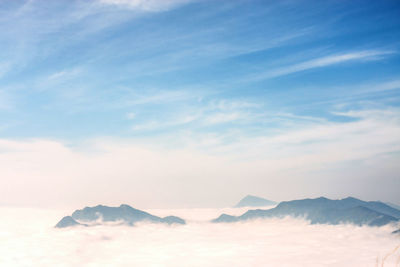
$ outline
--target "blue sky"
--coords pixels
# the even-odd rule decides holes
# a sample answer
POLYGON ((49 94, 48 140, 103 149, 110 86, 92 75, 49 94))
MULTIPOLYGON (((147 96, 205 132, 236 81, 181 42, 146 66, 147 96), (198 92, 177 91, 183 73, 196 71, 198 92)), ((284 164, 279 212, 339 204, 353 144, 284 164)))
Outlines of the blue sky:
MULTIPOLYGON (((0 140, 25 147, 36 140, 49 140, 84 151, 80 144, 107 141, 145 144, 154 149, 192 149, 208 155, 228 155, 241 162, 269 159, 282 152, 286 160, 294 160, 295 155, 312 155, 319 159, 321 154, 334 154, 334 150, 323 151, 321 147, 332 145, 353 156, 339 160, 340 156, 322 164, 329 164, 327 171, 339 164, 344 173, 348 165, 388 156, 395 166, 399 161, 400 95, 400 5, 397 1, 232 1, 148 0, 32 1, 0 1, 0 140), (358 140, 364 140, 356 147, 347 147, 358 140)), ((375 175, 366 191, 356 191, 358 195, 378 197, 382 194, 371 189, 385 171, 387 188, 399 185, 397 171, 374 162, 375 175)), ((249 191, 265 195, 270 192, 257 191, 255 184, 249 191)), ((318 191, 308 188, 307 192, 328 193, 325 189, 318 191)), ((245 192, 237 189, 228 199, 245 192)), ((391 200, 400 201, 392 191, 391 200)), ((356 173, 365 167, 353 167, 356 173)), ((298 183, 307 184, 306 180, 299 178, 298 183)), ((307 176, 308 171, 301 171, 301 177, 307 176)))

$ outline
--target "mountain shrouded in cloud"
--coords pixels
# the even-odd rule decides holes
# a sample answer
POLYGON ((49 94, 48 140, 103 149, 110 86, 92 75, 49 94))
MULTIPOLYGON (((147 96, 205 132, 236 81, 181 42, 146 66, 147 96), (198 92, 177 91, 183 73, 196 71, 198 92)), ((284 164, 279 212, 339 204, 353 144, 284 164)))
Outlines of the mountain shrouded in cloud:
POLYGON ((388 202, 384 203, 387 204, 387 205, 398 210, 400 210, 400 205, 395 204, 393 203, 388 202))
MULTIPOLYGON (((400 219, 400 211, 384 203, 377 201, 364 201, 350 197, 339 200, 332 200, 322 197, 314 199, 305 199, 280 202, 275 208, 250 210, 239 216, 235 216, 224 214, 213 220, 214 223, 245 221, 255 219, 278 218, 283 218, 288 216, 296 218, 303 218, 307 220, 312 224, 330 224, 335 225, 348 223, 357 225, 382 226, 389 224, 395 225, 400 219)), ((143 211, 135 209, 128 205, 123 204, 118 207, 111 207, 100 205, 93 207, 86 207, 83 209, 74 211, 71 216, 65 216, 57 223, 56 228, 62 228, 81 225, 84 226, 112 223, 128 225, 132 226, 140 222, 164 223, 169 224, 186 224, 185 220, 175 216, 159 217, 143 211)), ((235 206, 235 208, 243 207, 247 207, 251 204, 262 204, 261 206, 271 205, 271 201, 252 196, 247 196, 240 203, 245 206, 235 206)))
POLYGON ((174 216, 169 216, 162 218, 137 209, 135 209, 128 205, 123 204, 118 207, 112 207, 100 205, 93 207, 86 207, 83 209, 74 211, 71 216, 67 216, 62 218, 60 222, 57 223, 56 228, 62 228, 81 225, 85 226, 92 225, 98 225, 102 223, 115 223, 129 225, 134 227, 135 223, 146 221, 145 222, 159 223, 174 224, 185 224, 184 220, 178 217, 174 216))
POLYGON ((224 222, 233 222, 264 218, 282 218, 286 216, 299 217, 304 218, 314 224, 335 224, 348 223, 358 225, 381 226, 398 222, 400 218, 400 211, 381 202, 373 201, 366 202, 355 198, 350 197, 339 200, 332 200, 322 197, 314 199, 306 199, 280 202, 275 208, 263 210, 262 209, 250 210, 239 216, 232 216, 224 214, 212 221, 217 223, 224 222))
POLYGON ((186 225, 173 225, 141 222, 135 227, 130 227, 124 224, 110 226, 102 225, 95 227, 74 227, 63 230, 53 228, 54 223, 65 211, 57 209, 41 209, 0 207, 1 214, 0 229, 8 229, 0 234, 0 266, 38 266, 42 267, 67 266, 163 266, 171 267, 184 266, 202 267, 207 266, 236 266, 240 267, 257 266, 293 266, 304 265, 310 267, 328 266, 332 267, 377 266, 395 266, 400 256, 400 250, 395 250, 399 243, 399 235, 391 234, 397 228, 390 225, 379 227, 357 226, 348 224, 332 225, 312 224, 300 218, 267 218, 263 220, 251 220, 238 223, 215 224, 205 220, 223 212, 234 213, 240 211, 236 208, 222 209, 169 209, 147 210, 152 214, 163 217, 169 214, 176 214, 183 218, 192 218, 186 225))
POLYGON ((235 206, 236 207, 252 207, 271 206, 277 204, 276 202, 259 197, 250 195, 247 195, 247 196, 240 200, 235 206))
POLYGON ((57 228, 63 228, 76 226, 80 225, 85 226, 87 225, 79 223, 75 220, 74 220, 72 216, 65 216, 54 226, 57 228))
POLYGON ((140 266, 206 267, 211 266, 303 266, 312 267, 397 266, 400 262, 399 230, 400 224, 400 178, 400 0, 354 0, 350 1, 280 0, 0 0, 0 215, 0 266, 140 266), (133 203, 137 209, 122 203, 133 203))

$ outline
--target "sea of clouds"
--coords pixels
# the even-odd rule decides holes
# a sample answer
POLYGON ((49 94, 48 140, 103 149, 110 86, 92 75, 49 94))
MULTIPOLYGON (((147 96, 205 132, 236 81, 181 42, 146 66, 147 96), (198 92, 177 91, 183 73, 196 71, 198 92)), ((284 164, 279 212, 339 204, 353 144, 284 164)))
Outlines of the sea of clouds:
POLYGON ((0 223, 0 266, 400 266, 400 235, 393 235, 394 226, 376 227, 360 227, 349 225, 310 225, 307 221, 292 218, 256 220, 242 223, 225 224, 212 224, 207 221, 216 217, 222 212, 233 214, 241 214, 245 209, 177 209, 171 210, 161 209, 146 210, 156 215, 163 216, 172 214, 185 218, 189 224, 172 226, 159 224, 141 223, 135 227, 115 226, 80 227, 67 229, 57 229, 53 227, 63 216, 72 213, 69 211, 0 207, 1 218, 0 223))

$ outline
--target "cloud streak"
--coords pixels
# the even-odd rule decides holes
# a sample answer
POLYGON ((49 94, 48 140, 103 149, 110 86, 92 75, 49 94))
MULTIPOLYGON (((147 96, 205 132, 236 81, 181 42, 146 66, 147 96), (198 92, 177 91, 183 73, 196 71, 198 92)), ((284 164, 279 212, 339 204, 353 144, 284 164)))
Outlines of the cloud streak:
POLYGON ((97 0, 102 4, 112 5, 126 7, 133 10, 137 10, 147 12, 163 12, 194 1, 195 0, 97 0))
POLYGON ((295 73, 312 69, 321 68, 342 63, 356 61, 363 61, 378 60, 388 55, 396 53, 395 51, 385 50, 366 50, 362 51, 358 51, 349 53, 344 53, 331 55, 317 58, 306 61, 299 63, 279 68, 260 74, 254 76, 250 79, 259 80, 273 78, 287 75, 295 73))

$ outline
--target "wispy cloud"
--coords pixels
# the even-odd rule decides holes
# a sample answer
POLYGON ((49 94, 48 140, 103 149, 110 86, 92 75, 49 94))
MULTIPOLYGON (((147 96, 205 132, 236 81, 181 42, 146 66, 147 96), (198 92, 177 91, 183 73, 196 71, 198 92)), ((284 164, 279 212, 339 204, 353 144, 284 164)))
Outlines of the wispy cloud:
POLYGON ((189 3, 189 2, 193 2, 195 0, 98 0, 99 2, 103 4, 120 6, 129 8, 133 10, 136 10, 148 12, 160 12, 172 9, 177 7, 178 6, 189 3))
POLYGON ((56 72, 52 74, 47 77, 47 80, 51 81, 58 80, 63 80, 68 79, 80 73, 82 71, 77 68, 73 69, 67 70, 61 70, 63 71, 56 72))
POLYGON ((128 89, 127 93, 124 97, 125 100, 121 101, 121 103, 116 103, 117 105, 119 104, 131 106, 136 105, 143 105, 172 103, 177 102, 186 101, 190 99, 196 99, 206 94, 206 92, 197 93, 186 90, 147 90, 144 92, 140 93, 133 90, 128 89))
MULTIPOLYGON (((361 10, 355 5, 342 2, 325 3, 313 8, 295 1, 268 3, 261 1, 197 1, 192 7, 187 0, 99 0, 95 1, 5 1, 0 11, 0 39, 2 84, 0 90, 0 120, 2 124, 17 121, 18 125, 2 132, 10 136, 44 136, 54 138, 71 138, 65 143, 84 138, 91 139, 100 136, 111 136, 116 139, 130 134, 136 144, 112 145, 106 150, 112 157, 97 154, 89 156, 70 150, 63 142, 53 146, 41 143, 38 149, 28 155, 14 154, 2 161, 0 173, 9 177, 10 183, 4 182, 4 189, 13 184, 17 172, 34 187, 40 185, 67 186, 73 176, 92 184, 109 184, 109 177, 117 177, 121 185, 141 184, 141 179, 150 179, 149 188, 157 188, 162 181, 151 178, 167 175, 176 188, 220 188, 230 182, 238 183, 237 190, 265 187, 280 185, 281 172, 297 169, 299 173, 292 172, 291 177, 332 164, 364 160, 392 152, 399 147, 398 111, 389 106, 398 106, 398 64, 397 19, 395 11, 387 10, 387 20, 376 19, 375 5, 366 4, 361 9, 373 17, 369 20, 348 17, 343 10, 353 10, 353 15, 361 10), (317 69, 320 77, 305 81, 301 75, 293 74, 317 69), (145 162, 146 168, 137 170, 129 165, 132 159, 139 164, 145 162), (340 67, 355 64, 354 74, 345 73, 340 67), (173 151, 169 154, 159 153, 164 144, 173 151), (138 144, 148 146, 145 150, 135 150, 138 144), (161 163, 160 172, 154 169, 154 162, 161 163), (391 103, 382 97, 393 97, 397 99, 391 103), (272 80, 255 84, 250 82, 264 79, 272 80), (348 35, 359 36, 348 43, 348 35), (48 177, 41 183, 33 183, 44 176, 48 177), (355 68, 366 62, 369 68, 355 68), (15 104, 16 109, 4 110, 15 104), (241 178, 251 179, 251 185, 241 178), (332 15, 330 10, 341 10, 332 15), (365 104, 367 99, 375 105, 365 104), (176 150, 186 150, 182 155, 176 150), (66 180, 57 181, 56 176, 66 180)), ((377 172, 392 174, 398 167, 378 170, 387 163, 378 162, 374 167, 377 172)), ((370 174, 359 168, 359 178, 370 174)), ((306 179, 295 178, 300 188, 306 179)), ((18 190, 22 180, 13 185, 18 190)), ((31 145, 21 142, 22 149, 31 145)), ((69 191, 80 190, 68 187, 69 191)), ((398 160, 394 155, 391 162, 398 160)))
POLYGON ((382 82, 384 83, 374 84, 364 85, 362 89, 360 91, 364 93, 375 92, 388 91, 393 90, 400 89, 400 80, 390 80, 392 81, 382 82))
POLYGON ((136 116, 136 114, 134 112, 130 112, 126 114, 126 118, 130 120, 134 119, 136 116))
POLYGON ((153 131, 164 130, 179 126, 185 125, 194 121, 199 117, 195 115, 180 115, 180 116, 166 120, 153 120, 147 121, 143 123, 140 123, 133 125, 131 129, 134 131, 153 131))
MULTIPOLYGON (((135 131, 145 131, 170 130, 178 126, 182 127, 191 125, 199 130, 210 126, 214 126, 219 124, 243 122, 248 123, 253 123, 259 119, 262 106, 254 102, 239 100, 234 100, 224 99, 216 100, 205 97, 205 99, 192 96, 185 98, 183 103, 181 98, 158 98, 162 95, 156 95, 154 99, 151 97, 143 101, 136 102, 136 104, 140 103, 152 107, 173 101, 174 108, 169 108, 162 114, 156 113, 151 116, 151 118, 147 118, 145 122, 140 122, 140 116, 137 116, 137 123, 131 128, 135 131), (193 121, 197 124, 192 125, 193 121)), ((191 127, 186 127, 187 131, 191 127)))
MULTIPOLYGON (((171 195, 187 196, 206 190, 217 198, 221 195, 220 188, 228 183, 232 183, 231 193, 251 192, 263 187, 264 192, 277 199, 297 196, 302 193, 312 193, 315 187, 307 185, 307 181, 324 188, 324 192, 333 194, 337 192, 366 194, 375 187, 378 180, 386 198, 396 199, 398 194, 392 182, 400 170, 398 163, 400 147, 399 142, 400 131, 399 110, 368 110, 350 112, 342 114, 358 118, 352 122, 303 124, 281 132, 255 133, 251 136, 242 132, 225 133, 218 135, 212 135, 198 131, 194 133, 176 131, 156 138, 148 137, 120 140, 113 138, 91 140, 84 144, 69 146, 59 141, 41 140, 16 140, 0 139, 0 171, 2 175, 0 182, 0 193, 7 199, 17 202, 41 192, 35 199, 35 203, 48 203, 49 199, 56 198, 70 199, 70 193, 81 197, 72 201, 87 201, 98 196, 114 199, 128 199, 132 194, 144 197, 143 193, 151 189, 153 193, 166 187, 171 195), (110 190, 108 195, 101 194, 105 185, 110 190), (335 184, 335 188, 329 188, 330 183, 335 184), (289 180, 292 187, 286 187, 289 180), (91 194, 85 194, 89 187, 91 194), (362 179, 363 187, 358 186, 362 179), (48 191, 44 190, 43 185, 47 187, 48 191), (27 186, 21 187, 22 182, 27 186)), ((208 202, 204 197, 198 196, 201 201, 208 202)))
POLYGON ((4 110, 12 108, 14 105, 14 100, 13 102, 12 98, 9 93, 5 90, 2 90, 0 87, 0 110, 2 109, 4 110))
POLYGON ((242 114, 240 113, 235 112, 231 113, 215 113, 205 118, 204 121, 205 124, 216 124, 229 122, 239 120, 237 119, 243 118, 242 114))
POLYGON ((51 73, 52 74, 45 75, 36 79, 30 87, 38 91, 42 92, 47 90, 60 91, 65 87, 69 87, 69 91, 75 90, 69 85, 77 78, 82 77, 83 71, 82 67, 76 67, 74 68, 66 69, 51 73))
POLYGON ((291 74, 307 70, 325 67, 342 63, 356 61, 363 61, 378 60, 388 55, 396 53, 395 51, 385 50, 363 50, 365 51, 360 51, 348 53, 336 54, 317 58, 299 63, 282 67, 265 72, 264 73, 255 75, 250 77, 250 80, 259 80, 272 78, 291 74))
POLYGON ((10 67, 11 69, 10 63, 6 62, 1 62, 0 60, 0 78, 9 71, 10 67))

